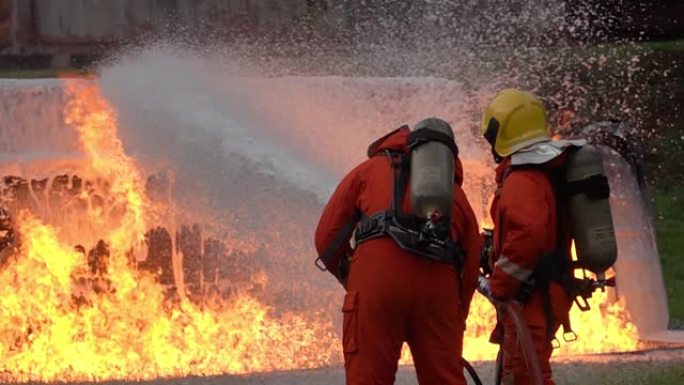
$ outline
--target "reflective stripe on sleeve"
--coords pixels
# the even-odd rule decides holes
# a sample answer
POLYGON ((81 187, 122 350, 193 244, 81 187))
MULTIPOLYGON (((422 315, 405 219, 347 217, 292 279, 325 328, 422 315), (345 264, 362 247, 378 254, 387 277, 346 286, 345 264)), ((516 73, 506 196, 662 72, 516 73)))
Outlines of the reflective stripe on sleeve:
POLYGON ((496 266, 507 274, 519 281, 524 282, 532 275, 533 271, 529 269, 524 268, 508 259, 502 254, 495 264, 496 266))

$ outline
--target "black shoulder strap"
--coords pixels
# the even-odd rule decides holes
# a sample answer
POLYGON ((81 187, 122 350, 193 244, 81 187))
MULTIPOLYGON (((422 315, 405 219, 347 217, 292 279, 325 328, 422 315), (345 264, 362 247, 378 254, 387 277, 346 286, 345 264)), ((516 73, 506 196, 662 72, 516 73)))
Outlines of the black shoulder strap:
POLYGON ((387 155, 390 160, 393 173, 393 192, 391 206, 391 210, 397 218, 400 216, 405 193, 408 183, 410 171, 410 154, 386 151, 387 155))
POLYGON ((556 241, 555 254, 565 257, 567 253, 568 246, 565 239, 567 216, 567 206, 566 202, 567 198, 567 193, 565 187, 565 167, 561 167, 548 172, 554 193, 556 208, 556 241))
POLYGON ((408 136, 407 141, 407 147, 411 149, 431 141, 437 141, 447 146, 453 153, 455 157, 458 156, 458 148, 454 140, 450 136, 438 131, 425 128, 423 128, 411 132, 408 136))
POLYGON ((607 177, 603 175, 592 175, 591 177, 577 181, 568 183, 566 187, 567 193, 566 191, 567 196, 571 196, 583 193, 587 195, 591 199, 606 199, 610 197, 610 188, 607 177))

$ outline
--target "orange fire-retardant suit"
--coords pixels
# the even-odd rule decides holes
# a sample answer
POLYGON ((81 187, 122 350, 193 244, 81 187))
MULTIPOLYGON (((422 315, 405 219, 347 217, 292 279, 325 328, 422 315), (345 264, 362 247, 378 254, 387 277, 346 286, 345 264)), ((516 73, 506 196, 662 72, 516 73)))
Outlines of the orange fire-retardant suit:
MULTIPOLYGON (((551 339, 563 322, 567 321, 572 302, 566 289, 559 283, 562 277, 556 276, 551 279, 540 279, 540 258, 551 258, 554 264, 568 258, 570 239, 566 218, 557 204, 551 172, 563 166, 566 158, 565 145, 570 146, 569 142, 562 145, 552 141, 548 135, 545 109, 540 101, 531 94, 511 89, 500 91, 488 107, 483 118, 481 131, 492 146, 495 157, 500 163, 496 172, 497 192, 491 208, 491 215, 495 224, 491 257, 494 263, 490 284, 491 295, 499 300, 522 300, 522 314, 529 328, 538 356, 544 385, 554 385, 549 360, 553 350, 551 339), (532 286, 530 280, 537 281, 532 286), (520 299, 523 292, 526 298, 520 299)), ((493 335, 493 340, 502 344, 503 356, 503 372, 502 381, 504 385, 532 385, 532 379, 521 348, 513 321, 504 313, 502 322, 493 335)))
MULTIPOLYGON (((504 179, 504 175, 510 166, 510 159, 504 160, 497 169, 497 183, 499 191, 492 204, 491 214, 495 222, 493 257, 495 263, 490 283, 491 294, 497 299, 506 300, 515 298, 519 293, 523 282, 532 276, 542 254, 554 251, 558 234, 557 229, 556 199, 548 172, 562 163, 564 155, 542 168, 524 168, 510 172, 504 179)), ((551 282, 549 286, 549 296, 553 319, 552 330, 549 334, 542 290, 532 290, 530 299, 523 305, 522 313, 530 330, 538 355, 545 385, 554 385, 549 361, 553 349, 549 335, 555 335, 562 321, 566 320, 572 303, 566 291, 559 283, 551 282)), ((504 383, 520 385, 531 384, 531 378, 517 339, 516 329, 509 316, 503 319, 503 331, 504 383)), ((567 233, 560 236, 567 237, 567 233)))
MULTIPOLYGON (((461 187, 463 178, 461 164, 456 156, 451 236, 459 242, 465 253, 464 265, 458 275, 453 265, 438 262, 403 250, 389 237, 375 238, 359 244, 353 251, 343 304, 343 346, 347 384, 393 384, 403 342, 407 342, 412 352, 419 382, 423 384, 466 384, 461 358, 464 327, 469 305, 477 283, 478 259, 481 242, 476 219, 461 187)), ((402 128, 390 134, 369 148, 369 158, 354 169, 342 180, 324 210, 316 232, 315 241, 318 253, 328 270, 340 280, 339 261, 351 251, 350 242, 351 234, 361 215, 369 216, 390 208, 393 192, 393 171, 390 158, 383 154, 385 150, 407 152, 408 128, 402 128)), ((408 194, 404 194, 403 211, 409 212, 408 194)))

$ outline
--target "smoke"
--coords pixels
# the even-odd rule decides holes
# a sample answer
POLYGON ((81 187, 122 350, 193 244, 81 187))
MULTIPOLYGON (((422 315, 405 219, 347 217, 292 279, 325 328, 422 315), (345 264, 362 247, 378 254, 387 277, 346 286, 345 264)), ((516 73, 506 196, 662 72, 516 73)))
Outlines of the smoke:
MULTIPOLYGON (((454 127, 462 158, 484 163, 488 157, 475 133, 478 108, 484 103, 481 93, 466 92, 460 81, 429 77, 349 77, 329 76, 311 77, 295 76, 273 77, 240 76, 234 63, 225 61, 225 57, 196 54, 189 55, 158 46, 128 55, 101 69, 99 82, 105 95, 119 111, 120 132, 127 150, 144 164, 151 175, 161 169, 171 169, 177 182, 176 198, 190 209, 213 212, 234 210, 255 199, 255 192, 262 192, 267 199, 290 199, 320 206, 325 202, 341 176, 365 158, 365 149, 374 139, 403 124, 411 125, 427 117, 437 116, 448 120, 454 127)), ((479 191, 481 170, 473 170, 473 192, 479 191)))
POLYGON ((275 143, 261 125, 259 116, 240 97, 242 86, 239 79, 227 80, 210 67, 211 63, 182 55, 174 55, 152 49, 137 56, 125 57, 115 65, 102 69, 100 81, 105 96, 114 103, 120 115, 122 136, 128 149, 153 171, 155 167, 170 168, 183 183, 185 197, 207 197, 215 203, 232 202, 234 197, 246 194, 252 190, 267 187, 254 185, 257 181, 247 178, 253 173, 266 180, 270 189, 294 189, 308 195, 314 195, 321 203, 329 194, 335 180, 314 164, 305 162, 295 153, 275 143))
POLYGON ((658 106, 672 102, 672 97, 662 86, 652 86, 674 66, 671 60, 658 57, 649 49, 635 43, 640 39, 639 25, 631 16, 643 14, 648 4, 619 0, 609 2, 541 0, 487 1, 415 1, 377 0, 369 1, 352 0, 343 2, 313 1, 308 3, 307 16, 288 26, 245 33, 237 30, 231 25, 214 25, 211 33, 194 33, 192 28, 186 28, 172 36, 165 34, 154 41, 172 44, 178 50, 226 64, 222 70, 252 76, 436 77, 456 80, 466 92, 490 95, 498 89, 513 86, 535 92, 546 102, 555 127, 568 110, 575 116, 571 123, 579 126, 591 121, 612 119, 629 122, 641 136, 659 119, 658 106))

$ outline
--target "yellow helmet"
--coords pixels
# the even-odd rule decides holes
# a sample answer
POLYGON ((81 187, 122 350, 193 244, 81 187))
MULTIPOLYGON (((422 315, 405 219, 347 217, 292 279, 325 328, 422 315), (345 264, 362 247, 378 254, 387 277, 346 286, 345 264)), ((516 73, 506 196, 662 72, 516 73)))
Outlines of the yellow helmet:
POLYGON ((550 139, 547 127, 546 111, 541 101, 530 93, 512 89, 504 89, 498 93, 485 110, 481 124, 481 133, 492 146, 495 153, 501 157, 506 157, 519 150, 532 144, 550 139))

